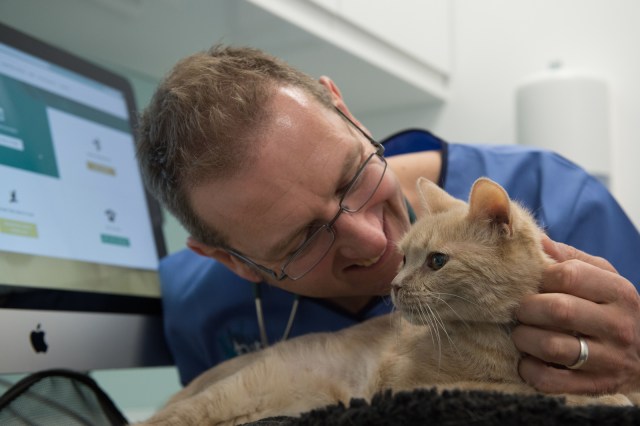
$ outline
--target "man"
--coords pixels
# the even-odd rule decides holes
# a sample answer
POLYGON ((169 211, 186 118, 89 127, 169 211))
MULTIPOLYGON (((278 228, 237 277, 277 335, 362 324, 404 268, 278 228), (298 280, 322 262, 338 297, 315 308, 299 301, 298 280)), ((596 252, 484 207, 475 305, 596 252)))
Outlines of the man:
MULTIPOLYGON (((420 175, 438 183, 455 196, 466 197, 472 181, 485 174, 504 185, 510 195, 526 203, 551 237, 603 257, 594 257, 564 244, 545 241, 545 249, 560 262, 547 270, 540 294, 525 299, 517 314, 521 324, 513 331, 513 343, 526 355, 518 368, 523 379, 542 391, 584 393, 623 391, 640 387, 640 298, 631 281, 640 282, 640 271, 633 260, 640 250, 640 235, 604 188, 576 166, 553 154, 516 147, 485 147, 448 144, 426 133, 425 149, 385 158, 381 147, 349 111, 336 85, 326 76, 317 81, 258 50, 221 47, 182 60, 160 86, 141 120, 138 154, 145 181, 152 193, 175 215, 192 235, 187 244, 194 252, 216 261, 190 269, 194 256, 182 253, 163 261, 163 289, 167 335, 184 383, 223 358, 225 334, 229 334, 235 352, 243 352, 235 336, 247 329, 260 331, 262 345, 245 342, 250 349, 267 344, 274 327, 267 330, 265 317, 283 325, 285 335, 336 329, 391 310, 385 298, 402 257, 394 245, 410 225, 412 214, 421 215, 414 182, 420 175), (289 292, 303 297, 294 299, 290 314, 283 303, 289 292), (246 281, 234 286, 229 270, 246 281), (250 283, 268 282, 268 288, 251 287, 250 283), (169 277, 180 276, 180 285, 169 277)), ((392 151, 407 135, 400 134, 386 145, 392 151)))

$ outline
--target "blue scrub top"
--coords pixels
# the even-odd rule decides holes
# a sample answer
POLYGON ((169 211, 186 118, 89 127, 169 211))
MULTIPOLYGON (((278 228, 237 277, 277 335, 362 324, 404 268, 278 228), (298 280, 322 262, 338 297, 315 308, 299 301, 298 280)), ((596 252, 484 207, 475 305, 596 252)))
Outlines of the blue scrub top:
MULTIPOLYGON (((640 235, 618 204, 602 184, 573 163, 554 153, 533 148, 509 145, 499 146, 446 143, 426 130, 410 129, 396 134, 384 141, 386 156, 428 150, 442 151, 443 164, 439 184, 452 195, 466 201, 473 183, 478 177, 486 176, 501 184, 512 198, 527 206, 552 239, 569 244, 591 254, 604 257, 637 287, 640 282, 640 268, 634 258, 640 251, 640 235)), ((163 259, 159 265, 163 299, 165 333, 183 384, 225 359, 261 348, 254 301, 253 284, 237 276, 215 260, 197 255, 186 248, 163 259)), ((334 331, 391 311, 391 302, 387 297, 376 298, 358 314, 350 314, 321 300, 303 297, 300 302, 290 336, 322 331, 334 331)), ((292 294, 268 285, 262 285, 262 301, 269 342, 279 341, 285 329, 294 298, 292 294)))

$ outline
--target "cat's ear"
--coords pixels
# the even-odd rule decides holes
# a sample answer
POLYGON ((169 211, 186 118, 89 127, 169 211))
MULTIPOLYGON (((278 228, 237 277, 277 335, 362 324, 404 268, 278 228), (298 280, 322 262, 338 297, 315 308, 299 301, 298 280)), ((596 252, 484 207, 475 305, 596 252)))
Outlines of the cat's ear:
POLYGON ((507 235, 512 235, 512 227, 511 204, 508 194, 499 184, 487 178, 479 178, 473 185, 469 200, 469 218, 472 220, 478 220, 487 221, 506 231, 507 235))
POLYGON ((423 177, 420 177, 417 182, 417 191, 420 196, 421 205, 426 213, 430 214, 434 214, 451 209, 454 205, 458 204, 465 205, 462 201, 453 197, 447 193, 435 183, 423 177))

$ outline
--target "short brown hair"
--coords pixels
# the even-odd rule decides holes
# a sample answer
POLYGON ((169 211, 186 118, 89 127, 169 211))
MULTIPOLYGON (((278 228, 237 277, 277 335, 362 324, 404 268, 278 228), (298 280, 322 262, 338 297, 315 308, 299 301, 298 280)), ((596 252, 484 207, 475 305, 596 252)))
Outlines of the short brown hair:
POLYGON ((193 237, 206 244, 218 247, 226 247, 222 233, 207 226, 195 213, 189 201, 188 191, 197 185, 216 179, 228 177, 252 160, 250 136, 268 116, 267 105, 278 86, 289 85, 302 88, 327 107, 331 107, 331 99, 327 90, 313 78, 282 61, 257 49, 216 45, 209 50, 192 55, 178 62, 157 89, 149 105, 140 116, 137 143, 137 155, 145 184, 152 195, 176 217, 193 237))

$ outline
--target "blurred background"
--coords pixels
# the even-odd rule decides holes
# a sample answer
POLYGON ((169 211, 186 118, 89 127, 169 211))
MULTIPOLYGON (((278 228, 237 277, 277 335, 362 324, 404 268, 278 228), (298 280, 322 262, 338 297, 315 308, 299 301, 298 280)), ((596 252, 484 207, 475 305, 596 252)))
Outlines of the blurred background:
MULTIPOLYGON (((451 142, 502 144, 532 144, 554 149, 598 176, 607 185, 636 225, 640 227, 640 174, 637 163, 640 158, 640 57, 637 46, 640 35, 640 2, 631 0, 58 0, 0 0, 0 21, 126 76, 132 82, 139 110, 146 106, 158 82, 178 59, 217 43, 252 45, 279 56, 316 77, 327 74, 339 85, 352 112, 380 139, 406 127, 423 127, 451 142)), ((174 368, 162 368, 98 371, 91 373, 131 420, 144 418, 180 387, 174 368)), ((166 213, 164 229, 169 253, 183 248, 187 233, 166 213)))

